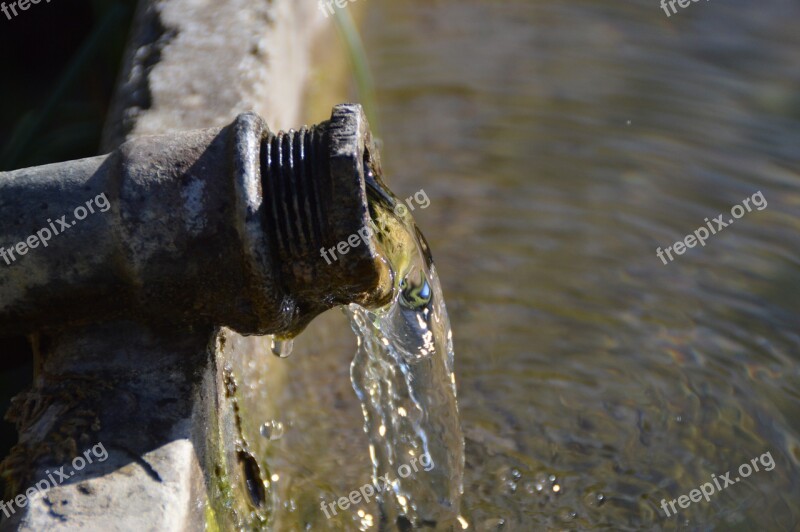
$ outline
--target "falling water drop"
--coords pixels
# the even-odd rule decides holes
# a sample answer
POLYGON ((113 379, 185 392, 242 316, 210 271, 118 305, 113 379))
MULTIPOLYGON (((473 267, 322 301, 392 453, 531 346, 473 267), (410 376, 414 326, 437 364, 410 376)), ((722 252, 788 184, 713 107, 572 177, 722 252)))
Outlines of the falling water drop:
POLYGON ((273 337, 271 345, 271 349, 273 354, 281 358, 286 358, 291 356, 293 347, 293 339, 281 339, 273 337))
POLYGON ((278 440, 283 436, 284 432, 284 426, 281 422, 274 420, 262 424, 260 428, 260 434, 264 437, 268 439, 273 441, 278 440))

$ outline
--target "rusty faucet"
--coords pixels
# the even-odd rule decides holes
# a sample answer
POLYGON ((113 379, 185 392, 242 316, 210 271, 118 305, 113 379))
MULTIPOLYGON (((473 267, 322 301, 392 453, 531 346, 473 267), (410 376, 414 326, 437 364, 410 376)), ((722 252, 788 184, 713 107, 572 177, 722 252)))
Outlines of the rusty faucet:
POLYGON ((378 172, 380 162, 364 113, 359 105, 337 105, 329 121, 297 131, 272 133, 259 115, 244 113, 226 127, 131 139, 109 155, 0 173, 0 245, 7 249, 0 261, 0 338, 123 317, 149 322, 224 325, 244 334, 295 335, 318 314, 334 306, 352 302, 377 306, 391 295, 391 273, 372 242, 355 248, 331 265, 320 257, 320 248, 330 247, 367 227, 370 222, 364 176, 371 170, 378 172), (93 215, 92 197, 104 204, 93 215))

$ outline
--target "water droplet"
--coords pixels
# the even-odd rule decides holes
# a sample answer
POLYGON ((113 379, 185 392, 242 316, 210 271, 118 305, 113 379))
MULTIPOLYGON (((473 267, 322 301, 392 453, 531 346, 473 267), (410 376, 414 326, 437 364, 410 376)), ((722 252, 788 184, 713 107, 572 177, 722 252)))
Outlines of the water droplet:
POLYGON ((273 354, 281 358, 285 358, 289 357, 292 353, 293 345, 293 339, 288 339, 284 340, 273 337, 271 345, 271 349, 273 354))
POLYGON ((422 272, 417 272, 417 280, 411 274, 401 281, 401 298, 400 302, 410 309, 425 309, 431 301, 431 288, 429 283, 422 272))
POLYGON ((264 437, 270 440, 278 440, 283 436, 284 432, 284 427, 282 423, 278 421, 273 420, 263 424, 260 428, 260 434, 264 437))
POLYGON ((505 520, 502 518, 489 518, 482 523, 481 530, 492 531, 500 531, 504 529, 505 525, 505 520))
POLYGON ((516 468, 512 468, 502 473, 502 479, 507 490, 511 493, 515 493, 518 487, 518 483, 522 476, 521 472, 516 468))

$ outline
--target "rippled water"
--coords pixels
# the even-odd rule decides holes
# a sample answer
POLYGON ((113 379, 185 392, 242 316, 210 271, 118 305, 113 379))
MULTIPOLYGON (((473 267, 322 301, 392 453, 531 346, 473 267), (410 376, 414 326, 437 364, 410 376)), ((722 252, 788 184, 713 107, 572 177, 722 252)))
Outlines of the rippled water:
POLYGON ((432 206, 415 216, 434 249, 455 331, 460 406, 467 445, 463 512, 476 530, 592 529, 797 530, 800 525, 800 333, 800 187, 800 3, 787 1, 748 2, 716 0, 696 3, 667 19, 657 2, 439 0, 435 2, 373 0, 368 10, 365 40, 376 81, 384 147, 384 166, 397 193, 425 188, 432 206), (665 266, 655 254, 760 189, 769 203, 665 266), (659 506, 769 451, 777 464, 667 518, 659 506))
MULTIPOLYGON (((414 216, 434 251, 454 330, 459 408, 467 446, 461 512, 472 530, 797 530, 800 526, 800 179, 800 5, 794 0, 696 2, 667 19, 657 1, 414 0, 365 2, 364 40, 377 85, 384 164, 389 186, 402 197, 423 187, 432 203, 414 216), (665 248, 759 190, 769 203, 664 266, 655 248, 665 248), (769 451, 776 464, 668 517, 659 507, 769 451)), ((359 404, 350 387, 348 365, 355 347, 342 317, 329 314, 297 339, 291 361, 270 360, 269 372, 286 372, 285 388, 266 387, 257 379, 242 379, 273 403, 287 431, 266 453, 275 477, 276 530, 367 530, 357 512, 378 515, 378 508, 361 506, 327 520, 318 506, 371 481, 371 464, 359 404)))

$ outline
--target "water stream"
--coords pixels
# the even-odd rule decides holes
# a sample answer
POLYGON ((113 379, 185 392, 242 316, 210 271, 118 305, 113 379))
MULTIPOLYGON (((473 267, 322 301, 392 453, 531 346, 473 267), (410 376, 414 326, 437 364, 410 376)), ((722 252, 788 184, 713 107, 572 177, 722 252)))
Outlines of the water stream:
MULTIPOLYGON (((477 531, 580 530, 797 530, 800 522, 800 340, 797 317, 800 312, 800 176, 799 32, 800 3, 788 1, 698 3, 671 19, 653 2, 566 2, 451 0, 432 2, 374 0, 365 5, 364 37, 380 105, 383 166, 398 191, 426 190, 431 208, 413 213, 429 239, 444 286, 458 354, 458 406, 467 448, 460 512, 477 531), (770 204, 667 265, 658 260, 655 247, 670 244, 760 189, 770 204), (776 465, 668 517, 661 505, 769 451, 776 465)), ((328 516, 319 508, 372 481, 366 457, 371 443, 380 476, 407 462, 397 446, 390 466, 385 458, 390 401, 370 403, 368 435, 347 375, 355 344, 340 311, 320 316, 295 342, 292 364, 275 358, 243 371, 250 402, 274 407, 258 419, 276 419, 287 426, 282 439, 260 441, 274 481, 275 530, 378 530, 364 518, 382 514, 373 501, 328 516)), ((363 350, 381 347, 363 342, 355 365, 363 390, 386 394, 422 369, 390 354, 371 358, 363 350), (386 360, 397 381, 378 377, 369 360, 386 360)), ((364 325, 387 331, 387 312, 376 312, 377 321, 358 309, 364 325)), ((388 519, 404 511, 391 499, 382 504, 388 519)), ((440 470, 440 458, 433 470, 413 474, 419 483, 440 470)), ((428 407, 428 422, 444 419, 428 407)), ((321 102, 326 111, 343 97, 321 102)))
POLYGON ((362 406, 373 469, 373 484, 383 489, 379 500, 384 523, 394 523, 401 530, 422 526, 435 526, 441 530, 467 525, 459 515, 459 501, 463 489, 464 443, 457 408, 452 334, 441 287, 427 242, 409 214, 395 209, 396 199, 373 177, 370 190, 370 211, 378 229, 375 236, 380 252, 392 267, 395 287, 393 300, 381 309, 369 310, 354 304, 345 309, 358 340, 358 349, 351 366, 351 379, 362 406))

